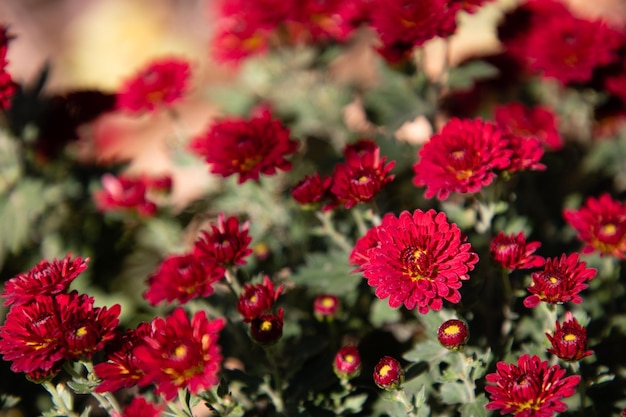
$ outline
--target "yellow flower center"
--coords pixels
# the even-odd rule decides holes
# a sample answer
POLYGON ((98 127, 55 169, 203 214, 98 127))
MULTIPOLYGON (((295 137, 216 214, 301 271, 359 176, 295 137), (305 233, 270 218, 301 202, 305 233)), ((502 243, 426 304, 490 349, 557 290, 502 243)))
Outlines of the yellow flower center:
POLYGON ((187 347, 183 345, 179 345, 174 349, 173 356, 176 359, 181 359, 185 357, 187 353, 187 347))
POLYGON ((76 330, 75 335, 78 337, 82 337, 86 335, 87 333, 87 329, 84 325, 76 330))
POLYGON ((260 328, 263 331, 269 331, 272 329, 272 325, 271 321, 267 320, 266 320, 261 323, 260 328))
POLYGON ((613 236, 617 231, 617 229, 616 225, 609 223, 610 224, 603 225, 600 230, 600 233, 609 236, 613 236))
POLYGON ((351 363, 355 361, 355 357, 353 355, 349 354, 344 357, 344 359, 345 361, 351 363))
POLYGON ((566 334, 563 338, 563 340, 569 342, 577 340, 577 336, 575 334, 569 333, 570 334, 566 334))
POLYGON ((383 365, 378 372, 380 376, 384 377, 388 375, 391 370, 391 366, 387 365, 383 365))
POLYGON ((444 329, 444 333, 449 336, 451 336, 456 335, 460 333, 460 328, 458 325, 454 324, 452 324, 444 329))
POLYGON ((326 308, 330 308, 334 306, 335 304, 334 300, 330 297, 326 297, 322 299, 321 304, 322 306, 326 308))

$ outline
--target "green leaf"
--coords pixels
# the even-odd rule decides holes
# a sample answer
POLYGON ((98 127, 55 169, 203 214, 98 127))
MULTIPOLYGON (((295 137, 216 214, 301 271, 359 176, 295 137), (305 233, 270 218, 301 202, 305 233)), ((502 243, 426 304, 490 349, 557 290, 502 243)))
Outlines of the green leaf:
POLYGON ((461 66, 455 67, 450 70, 447 84, 450 89, 468 89, 472 87, 476 81, 495 77, 498 73, 498 68, 482 60, 475 60, 461 66))
POLYGON ((398 321, 401 315, 399 310, 390 307, 386 299, 380 299, 376 298, 373 302, 370 308, 370 321, 374 327, 379 327, 386 323, 398 321))
POLYGON ((352 266, 348 265, 348 260, 346 255, 339 251, 334 251, 329 253, 315 253, 309 254, 306 258, 305 265, 300 267, 290 278, 295 284, 303 286, 313 291, 330 293, 339 296, 347 295, 355 291, 362 279, 360 275, 355 274, 351 274, 352 266))
POLYGON ((409 351, 403 355, 404 359, 415 362, 425 361, 434 364, 441 362, 450 352, 439 344, 438 341, 428 340, 417 344, 409 351))
POLYGON ((466 403, 470 401, 471 399, 466 387, 462 383, 454 382, 448 382, 441 385, 440 393, 442 400, 445 404, 453 404, 466 403))
POLYGON ((484 406, 488 403, 488 399, 485 396, 485 394, 481 394, 472 402, 461 405, 459 409, 462 417, 486 417, 488 414, 484 406))
POLYGON ((347 397, 344 401, 342 409, 349 412, 356 413, 360 412, 362 410, 364 403, 368 400, 368 395, 364 393, 365 394, 361 394, 347 397))
POLYGON ((19 165, 20 158, 16 141, 9 136, 3 131, 0 130, 0 195, 5 192, 17 182, 21 175, 22 170, 20 164, 19 165))

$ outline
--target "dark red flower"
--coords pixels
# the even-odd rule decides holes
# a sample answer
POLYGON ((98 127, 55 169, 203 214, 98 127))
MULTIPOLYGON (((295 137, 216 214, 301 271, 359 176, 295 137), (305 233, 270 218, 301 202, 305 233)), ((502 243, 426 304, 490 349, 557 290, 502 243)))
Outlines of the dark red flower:
POLYGON ((333 363, 333 369, 338 378, 343 379, 351 379, 359 375, 362 367, 361 358, 358 349, 354 346, 344 346, 336 354, 333 363))
POLYGON ((155 305, 165 300, 169 302, 177 301, 183 304, 194 298, 201 297, 207 297, 213 293, 213 284, 224 276, 225 269, 210 262, 209 258, 199 258, 193 254, 171 255, 159 265, 157 271, 148 278, 148 290, 144 293, 144 297, 150 304, 155 305))
POLYGON ((389 304, 393 309, 403 304, 408 309, 417 308, 419 313, 424 314, 431 309, 437 311, 442 308, 444 299, 452 303, 457 303, 462 299, 459 290, 463 280, 469 280, 469 271, 473 270, 478 258, 455 223, 449 223, 445 213, 432 210, 425 212, 417 210, 412 214, 406 211, 401 213, 399 217, 386 216, 378 229, 379 246, 370 248, 367 252, 369 260, 360 267, 370 286, 376 287, 376 296, 381 299, 389 297, 389 304))
POLYGON ((368 154, 373 154, 380 149, 374 140, 370 139, 360 139, 355 142, 347 144, 344 149, 343 152, 344 157, 346 160, 355 159, 359 160, 363 157, 368 154))
POLYGON ((532 254, 541 246, 541 242, 526 242, 526 237, 523 232, 519 232, 517 235, 513 234, 508 235, 501 231, 493 239, 490 246, 490 250, 494 260, 500 264, 504 268, 510 270, 527 269, 544 266, 545 261, 544 257, 532 254))
POLYGON ((404 370, 399 362, 394 357, 386 356, 381 358, 374 368, 373 377, 375 383, 379 388, 390 391, 398 389, 404 381, 404 370))
POLYGON ((437 333, 438 341, 447 349, 455 351, 463 349, 469 338, 469 332, 467 324, 460 320, 454 319, 450 319, 441 324, 437 333))
POLYGON ((209 389, 217 385, 219 381, 218 374, 221 367, 222 356, 220 347, 218 343, 219 333, 225 323, 225 319, 208 320, 204 311, 198 311, 190 320, 182 308, 176 308, 166 319, 156 318, 152 323, 153 330, 151 335, 144 337, 144 343, 136 347, 133 352, 146 376, 144 383, 149 382, 155 384, 157 393, 163 395, 167 402, 175 398, 179 389, 187 389, 190 393, 195 394, 209 389))
POLYGON ((284 320, 283 315, 283 308, 278 308, 278 314, 263 314, 251 320, 250 333, 251 338, 257 343, 261 345, 270 345, 275 343, 282 337, 284 320))
POLYGON ((548 149, 554 151, 562 148, 564 144, 562 139, 558 131, 558 122, 555 115, 550 109, 540 106, 532 107, 528 107, 518 102, 514 102, 496 107, 494 114, 495 120, 500 127, 511 132, 514 136, 533 137, 537 139, 548 149))
POLYGON ((129 405, 125 407, 122 413, 113 412, 112 417, 161 417, 166 408, 160 404, 156 404, 149 402, 143 397, 134 397, 129 405))
POLYGON ((94 368, 95 374, 103 381, 95 388, 95 392, 101 393, 106 392, 114 392, 123 388, 129 388, 138 385, 145 376, 145 374, 140 365, 139 361, 133 352, 134 348, 142 344, 145 337, 150 336, 152 332, 150 323, 142 322, 136 329, 132 329, 125 332, 116 339, 112 340, 105 348, 107 354, 107 358, 106 362, 96 364, 94 368))
POLYGON ((121 175, 117 177, 110 174, 105 174, 102 178, 103 189, 99 190, 94 193, 93 197, 99 210, 103 212, 116 211, 125 211, 136 212, 143 216, 149 216, 154 214, 157 208, 155 204, 147 199, 146 195, 147 189, 145 178, 132 178, 121 175))
POLYGON ((577 375, 565 377, 566 371, 557 365, 549 366, 547 361, 541 361, 538 356, 525 354, 519 357, 517 365, 506 363, 501 361, 496 364, 496 372, 487 375, 486 379, 489 384, 484 388, 490 395, 490 401, 485 407, 490 410, 499 410, 502 415, 512 413, 517 417, 551 417, 566 410, 567 406, 562 399, 573 395, 576 391, 575 387, 580 381, 581 377, 577 375))
POLYGON ((248 230, 248 221, 240 224, 238 219, 234 216, 226 218, 224 214, 220 213, 217 220, 217 225, 211 224, 211 231, 202 231, 199 239, 195 242, 194 249, 194 254, 201 259, 206 258, 207 261, 220 266, 244 265, 246 263, 244 259, 254 251, 249 246, 251 239, 248 230))
POLYGON ((191 145, 191 149, 204 158, 211 167, 211 172, 226 177, 239 174, 238 183, 242 183, 248 180, 258 180, 260 174, 273 175, 279 170, 287 171, 291 170, 291 164, 285 157, 296 152, 299 143, 290 138, 290 132, 280 121, 273 119, 270 111, 266 109, 256 116, 248 120, 233 117, 223 119, 212 125, 208 132, 194 140, 191 145))
POLYGON ((568 209, 564 210, 563 215, 566 221, 578 232, 578 236, 585 244, 582 250, 583 253, 591 253, 596 251, 603 255, 613 256, 619 259, 626 259, 626 204, 614 199, 606 192, 598 198, 591 197, 587 198, 584 205, 577 210, 568 209))
MULTIPOLYGON (((368 250, 374 247, 380 247, 380 241, 378 237, 378 232, 379 226, 374 226, 367 231, 365 235, 357 239, 354 247, 349 257, 350 263, 352 265, 359 266, 351 272, 358 272, 363 270, 362 267, 369 259, 368 250)), ((386 216, 393 216, 389 212, 386 216)))
POLYGON ((244 293, 240 295, 237 304, 237 309, 242 316, 244 322, 250 322, 255 318, 270 310, 284 289, 282 285, 275 290, 272 282, 266 274, 263 279, 263 284, 244 284, 244 293))
POLYGON ((306 208, 315 208, 322 200, 328 196, 332 179, 329 177, 321 178, 317 172, 310 176, 306 176, 301 180, 292 188, 291 193, 294 200, 306 208))
POLYGON ((547 351, 566 361, 577 361, 594 353, 592 350, 587 350, 587 345, 586 328, 582 327, 569 311, 566 314, 564 323, 562 325, 557 320, 555 332, 552 335, 545 333, 552 346, 547 351))
POLYGON ((378 194, 382 187, 393 180, 394 175, 388 175, 395 164, 394 160, 385 165, 386 157, 380 157, 380 150, 377 146, 372 152, 367 151, 360 153, 352 153, 353 156, 347 157, 345 163, 336 165, 332 178, 331 191, 338 201, 348 209, 359 203, 371 201, 378 194))
POLYGON ((332 321, 338 316, 341 306, 340 302, 337 296, 330 294, 321 294, 316 296, 313 303, 313 313, 317 320, 322 321, 332 321))
POLYGON ((187 61, 176 58, 163 58, 152 62, 139 72, 132 78, 125 82, 118 93, 117 102, 117 107, 122 110, 135 113, 145 111, 152 111, 163 106, 169 106, 180 99, 184 95, 190 75, 190 67, 187 61))
POLYGON ((573 253, 569 255, 564 254, 559 258, 547 258, 543 270, 532 273, 532 281, 530 285, 527 289, 532 295, 525 298, 524 305, 529 308, 535 307, 542 301, 551 304, 559 304, 570 301, 578 305, 583 299, 577 294, 589 286, 585 282, 594 278, 596 274, 596 269, 586 267, 586 262, 580 261, 578 253, 573 253))
POLYGON ((212 56, 219 62, 237 64, 243 59, 247 57, 265 52, 268 48, 271 33, 267 30, 259 28, 252 23, 240 18, 226 17, 228 18, 222 18, 217 22, 214 36, 211 42, 212 56))
POLYGON ((21 273, 6 282, 4 292, 2 295, 5 299, 4 305, 19 305, 29 303, 38 295, 54 295, 67 292, 72 281, 82 272, 87 268, 88 258, 77 257, 73 259, 71 254, 69 254, 61 260, 55 259, 51 262, 44 260, 25 273, 21 273))
POLYGON ((546 166, 539 162, 543 156, 544 152, 543 146, 538 139, 532 137, 526 138, 515 135, 507 134, 508 143, 507 147, 512 151, 510 158, 510 164, 507 169, 509 173, 526 170, 545 170, 546 166))
POLYGON ((504 132, 494 124, 477 119, 471 120, 464 120, 453 118, 445 125, 440 133, 432 136, 419 152, 419 159, 413 168, 415 175, 413 182, 417 187, 426 186, 425 198, 431 198, 435 196, 440 200, 445 200, 451 192, 466 193, 475 193, 491 183, 497 175, 497 170, 503 170, 509 167, 512 152, 508 147, 508 140, 504 137, 504 132))
POLYGON ((17 85, 13 80, 11 75, 5 70, 8 63, 6 56, 8 49, 8 43, 12 38, 8 33, 6 26, 0 25, 0 111, 9 108, 13 96, 17 90, 17 85))

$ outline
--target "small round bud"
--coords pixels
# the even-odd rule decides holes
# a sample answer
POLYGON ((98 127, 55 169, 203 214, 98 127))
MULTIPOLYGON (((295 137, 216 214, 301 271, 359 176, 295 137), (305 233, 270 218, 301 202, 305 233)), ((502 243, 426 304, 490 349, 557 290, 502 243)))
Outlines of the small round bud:
POLYGON ((256 342, 262 345, 270 345, 276 343, 281 338, 283 330, 283 310, 282 308, 278 310, 278 315, 272 314, 264 314, 252 320, 251 323, 250 334, 252 339, 256 342))
POLYGON ((563 324, 556 322, 556 329, 553 335, 546 333, 546 335, 551 344, 551 348, 547 350, 564 361, 573 362, 578 361, 583 358, 592 354, 593 351, 587 349, 587 345, 586 328, 580 325, 578 321, 573 316, 571 312, 567 312, 563 324))
POLYGON ((390 391, 398 389, 404 381, 404 370, 398 361, 392 357, 388 356, 384 356, 375 366, 373 375, 374 381, 379 388, 390 391))
POLYGON ((454 319, 450 319, 441 324, 438 330, 438 341, 446 348, 454 351, 463 349, 469 337, 469 331, 466 323, 460 320, 454 319))
POLYGON ((340 305, 339 299, 335 296, 330 294, 323 294, 317 296, 314 301, 313 305, 314 315, 318 321, 331 321, 335 319, 339 313, 340 305))
POLYGON ((343 379, 351 379, 359 375, 361 368, 361 360, 360 355, 356 347, 352 346, 345 346, 338 351, 333 362, 333 369, 338 378, 343 379))

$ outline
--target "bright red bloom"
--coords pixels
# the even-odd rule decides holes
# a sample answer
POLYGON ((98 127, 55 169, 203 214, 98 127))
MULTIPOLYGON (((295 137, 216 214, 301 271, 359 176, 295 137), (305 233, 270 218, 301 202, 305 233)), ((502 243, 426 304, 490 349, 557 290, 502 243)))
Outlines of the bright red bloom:
POLYGON ((490 246, 490 250, 494 260, 500 264, 504 268, 510 270, 527 269, 544 266, 545 261, 544 257, 532 254, 541 246, 541 242, 526 242, 526 237, 523 232, 519 232, 517 235, 513 234, 507 235, 501 231, 493 239, 490 246))
POLYGON ((341 307, 341 304, 337 296, 330 294, 322 294, 315 297, 313 304, 313 313, 317 320, 322 321, 331 321, 335 319, 338 315, 341 307))
POLYGON ((159 265, 157 271, 148 278, 148 289, 143 296, 150 304, 155 305, 164 300, 171 302, 176 301, 183 304, 194 298, 201 297, 207 297, 213 293, 213 284, 224 276, 225 271, 223 267, 211 263, 208 258, 199 258, 193 254, 171 255, 159 265))
POLYGON ((398 389, 404 381, 404 370, 399 362, 394 357, 386 356, 381 358, 374 368, 373 379, 377 386, 382 389, 390 391, 398 389))
POLYGON ((374 140, 368 139, 360 139, 355 142, 347 144, 344 149, 343 152, 344 157, 346 160, 355 159, 359 160, 368 154, 372 154, 376 152, 380 149, 374 140))
POLYGON ((279 170, 287 171, 291 170, 291 164, 285 157, 296 152, 298 146, 298 142, 290 138, 290 131, 280 121, 273 119, 269 110, 264 110, 258 115, 248 120, 234 117, 222 119, 211 126, 208 132, 194 140, 191 145, 191 149, 204 158, 211 167, 211 172, 226 177, 239 174, 238 183, 242 183, 248 180, 258 180, 260 174, 273 175, 279 170))
POLYGON ((500 127, 511 132, 514 136, 531 137, 537 138, 544 146, 550 150, 557 150, 563 148, 563 141, 557 129, 558 123, 555 115, 550 109, 540 106, 532 107, 528 107, 518 102, 514 102, 496 107, 494 114, 495 120, 500 127))
POLYGON ((151 63, 132 78, 125 82, 117 95, 117 107, 122 110, 135 113, 145 111, 153 111, 159 107, 172 105, 184 95, 190 75, 190 67, 187 61, 176 58, 162 58, 151 63))
POLYGON ((431 309, 437 311, 442 308, 444 299, 452 303, 459 303, 461 296, 458 290, 463 286, 461 281, 469 279, 468 272, 474 269, 479 257, 470 251, 471 247, 456 224, 449 223, 445 213, 432 210, 425 212, 417 210, 412 214, 406 211, 401 213, 399 217, 385 216, 378 230, 379 246, 370 248, 366 253, 370 260, 361 266, 364 275, 370 286, 376 287, 376 296, 381 299, 389 297, 389 304, 393 309, 403 304, 408 309, 418 308, 419 313, 424 314, 431 309))
POLYGON ((136 211, 142 216, 149 216, 154 214, 157 208, 155 204, 147 199, 146 195, 148 187, 144 178, 132 178, 121 175, 117 177, 110 174, 105 174, 102 178, 103 189, 99 190, 94 193, 93 197, 99 210, 103 212, 116 211, 136 211))
POLYGON ((11 38, 6 27, 0 24, 0 110, 7 109, 10 105, 11 99, 17 90, 17 86, 9 73, 5 69, 8 62, 6 58, 8 47, 8 43, 11 38))
POLYGON ((310 176, 306 176, 295 185, 292 189, 291 194, 294 200, 305 207, 314 207, 326 197, 328 196, 332 178, 329 177, 321 178, 317 172, 310 176))
POLYGON ((268 30, 260 29, 248 21, 237 18, 227 17, 229 18, 222 18, 218 21, 214 36, 211 43, 212 55, 219 62, 238 64, 240 60, 249 56, 262 53, 267 50, 271 33, 268 30))
POLYGON ((359 375, 362 367, 361 358, 358 349, 354 346, 345 346, 336 353, 333 363, 333 369, 338 378, 343 379, 351 379, 359 375))
POLYGON ((302 28, 306 37, 313 43, 328 40, 335 40, 341 42, 345 41, 353 31, 355 27, 352 21, 354 18, 354 11, 346 7, 346 0, 307 0, 294 3, 298 5, 296 25, 302 28))
POLYGON ((82 272, 87 268, 88 257, 84 259, 79 257, 71 259, 72 254, 69 254, 61 260, 55 259, 51 262, 44 260, 25 273, 20 273, 5 283, 5 290, 2 295, 5 299, 4 305, 19 305, 31 302, 37 295, 54 295, 67 292, 71 282, 82 272))
POLYGON ((557 320, 555 332, 552 335, 545 333, 552 346, 548 351, 563 360, 568 361, 577 361, 594 353, 592 350, 587 350, 587 345, 586 328, 582 327, 569 311, 566 314, 564 323, 562 325, 557 320))
POLYGON ((578 253, 573 253, 569 255, 564 254, 559 258, 548 258, 542 271, 532 273, 532 281, 530 285, 527 289, 532 295, 525 298, 524 305, 529 308, 535 307, 542 301, 551 304, 559 304, 570 301, 578 305, 583 299, 577 294, 589 286, 585 282, 594 278, 597 271, 593 268, 586 268, 586 262, 580 261, 578 253))
POLYGON ((218 375, 221 365, 222 358, 220 346, 218 344, 219 333, 225 323, 225 319, 208 320, 204 311, 197 312, 190 321, 183 308, 176 308, 166 319, 156 318, 152 323, 153 331, 151 335, 144 338, 144 343, 136 347, 133 351, 146 375, 146 382, 155 383, 157 394, 162 394, 167 402, 175 398, 179 389, 186 389, 193 394, 212 388, 219 383, 218 375))
POLYGON ((586 243, 581 252, 590 253, 596 251, 603 255, 613 256, 619 259, 626 259, 626 204, 614 199, 606 192, 598 198, 591 197, 587 198, 584 205, 577 210, 564 210, 563 215, 565 219, 578 233, 579 239, 586 243))
POLYGON ((419 152, 419 159, 413 168, 415 175, 413 182, 417 187, 426 186, 425 198, 431 198, 435 196, 440 200, 445 200, 451 192, 466 193, 474 193, 480 191, 482 187, 490 184, 497 175, 497 170, 503 170, 509 167, 512 152, 508 147, 508 140, 504 137, 504 132, 494 124, 477 119, 471 120, 464 120, 453 118, 445 125, 440 133, 432 136, 419 152))
POLYGON ((205 258, 209 262, 222 266, 242 265, 245 264, 244 258, 254 252, 249 246, 251 239, 248 230, 248 221, 240 224, 237 218, 233 216, 226 218, 224 214, 220 213, 217 220, 217 225, 211 224, 211 231, 202 231, 200 239, 195 242, 194 249, 194 254, 201 259, 205 258))
POLYGON ((381 51, 394 50, 394 54, 382 53, 385 58, 397 57, 404 58, 415 47, 420 46, 427 41, 435 37, 447 37, 456 31, 456 9, 451 7, 446 0, 432 0, 419 2, 408 0, 373 0, 371 8, 371 25, 377 32, 383 45, 381 51))
POLYGON ((437 333, 438 341, 447 349, 455 351, 463 349, 469 338, 469 332, 467 324, 460 320, 454 319, 450 319, 441 324, 437 333))
POLYGON ((263 345, 270 345, 276 343, 281 338, 283 333, 284 313, 282 308, 279 308, 277 314, 267 313, 269 314, 263 314, 251 320, 250 333, 251 338, 257 343, 263 345))
POLYGON ((244 322, 250 322, 255 318, 270 310, 284 289, 282 285, 275 290, 272 282, 266 274, 263 279, 263 284, 244 284, 244 293, 240 295, 237 304, 237 309, 242 316, 244 322))
POLYGON ((95 392, 101 393, 106 392, 114 392, 123 388, 128 388, 136 386, 145 377, 145 373, 141 368, 139 361, 133 352, 133 349, 142 344, 145 337, 150 336, 152 331, 150 323, 143 322, 135 329, 129 330, 110 342, 105 349, 107 353, 107 361, 102 363, 96 364, 94 368, 95 374, 103 381, 95 388, 95 392))
POLYGON ((394 175, 388 175, 395 164, 394 160, 385 165, 386 157, 380 157, 380 150, 377 146, 374 151, 359 154, 355 152, 353 156, 347 158, 345 163, 336 165, 332 178, 332 182, 331 191, 338 201, 348 209, 359 203, 371 201, 385 185, 393 180, 394 175))
POLYGON ((496 364, 496 372, 487 375, 486 379, 489 384, 485 388, 491 400, 485 407, 490 410, 499 410, 502 415, 514 412, 514 417, 550 417, 567 409, 566 404, 561 399, 571 396, 576 392, 575 387, 580 381, 581 377, 577 375, 565 377, 566 370, 557 365, 549 366, 547 361, 541 361, 538 356, 525 354, 518 359, 517 365, 500 362, 496 364))
POLYGON ((524 138, 519 136, 506 134, 508 141, 508 147, 512 152, 510 159, 510 164, 506 171, 510 172, 514 172, 526 170, 545 170, 546 166, 539 162, 543 156, 544 150, 538 139, 532 137, 528 138, 524 138))
MULTIPOLYGON (((367 231, 365 235, 361 237, 357 240, 353 249, 349 257, 350 263, 352 265, 358 266, 359 267, 351 272, 357 272, 362 271, 362 267, 369 259, 368 250, 374 247, 380 247, 380 241, 378 237, 378 230, 380 226, 374 226, 367 231)), ((392 216, 392 214, 388 214, 385 216, 392 216)))
POLYGON ((160 404, 156 404, 149 402, 143 397, 134 397, 129 405, 126 406, 121 414, 113 411, 112 417, 161 417, 165 409, 164 405, 160 404))
POLYGON ((55 296, 35 296, 31 303, 20 305, 15 305, 9 310, 4 323, 0 330, 0 351, 5 361, 12 361, 11 368, 12 372, 40 373, 59 367, 66 357, 66 350, 64 342, 64 332, 61 320, 60 307, 55 296))

